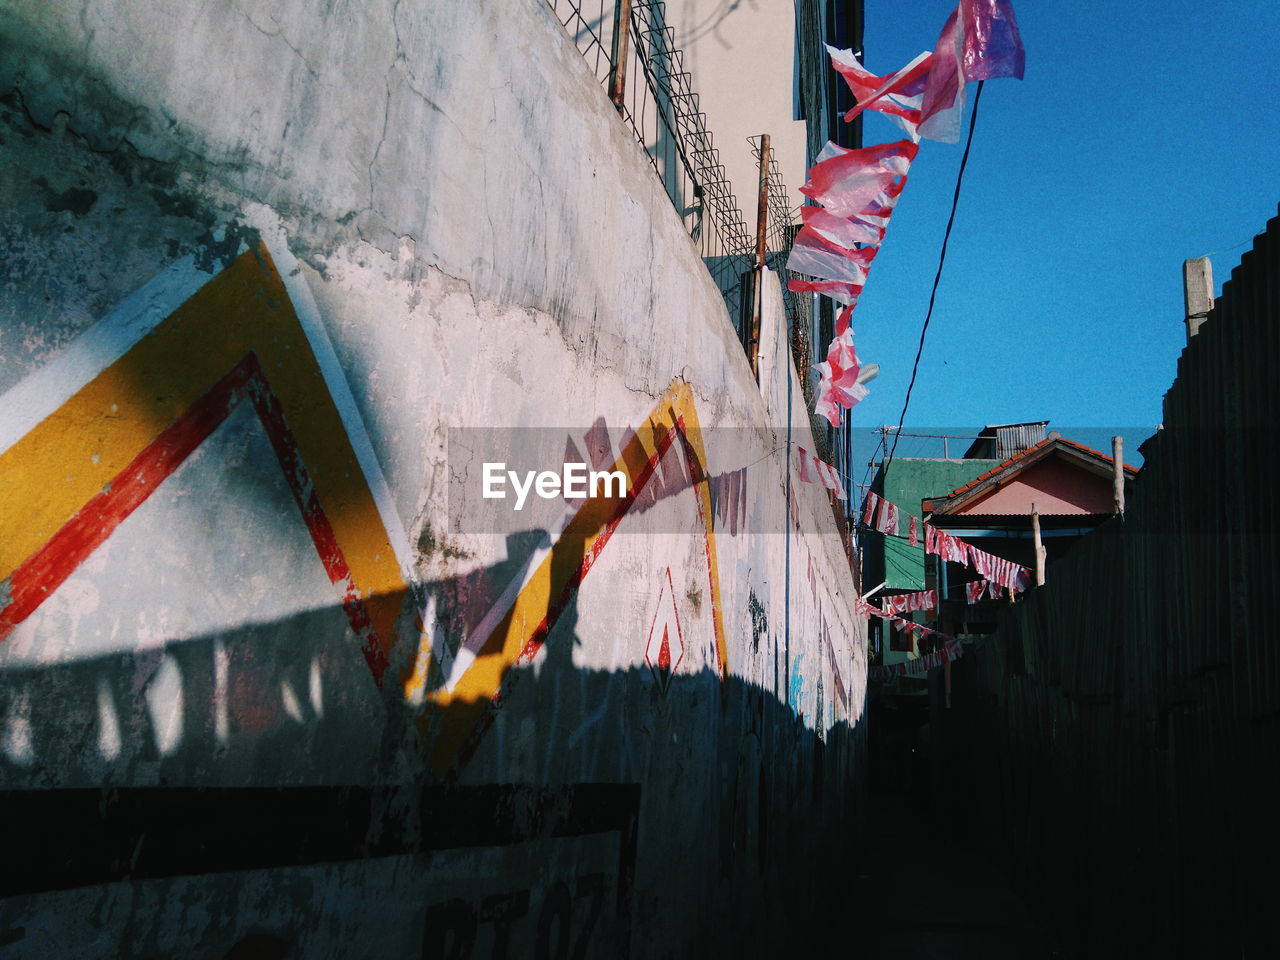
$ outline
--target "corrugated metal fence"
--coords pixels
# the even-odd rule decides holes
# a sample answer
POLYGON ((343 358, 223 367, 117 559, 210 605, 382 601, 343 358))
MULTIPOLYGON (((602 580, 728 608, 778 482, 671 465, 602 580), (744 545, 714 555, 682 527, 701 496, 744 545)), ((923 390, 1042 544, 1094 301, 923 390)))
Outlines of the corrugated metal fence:
POLYGON ((1202 329, 1180 356, 1176 381, 1165 397, 1163 429, 1144 445, 1145 462, 1124 518, 1108 522, 1048 569, 1047 584, 1004 612, 1000 632, 955 666, 953 705, 937 725, 944 804, 965 817, 1023 880, 1070 956, 1280 957, 1280 935, 1273 920, 1280 880, 1277 778, 1280 771, 1280 632, 1272 609, 1280 570, 1276 432, 1280 402, 1280 216, 1243 257, 1202 329))

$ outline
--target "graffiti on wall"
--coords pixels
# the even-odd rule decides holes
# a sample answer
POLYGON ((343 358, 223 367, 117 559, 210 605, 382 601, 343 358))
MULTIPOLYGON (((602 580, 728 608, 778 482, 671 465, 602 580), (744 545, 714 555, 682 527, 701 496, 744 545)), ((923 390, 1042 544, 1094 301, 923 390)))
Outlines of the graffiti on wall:
MULTIPOLYGON (((532 660, 628 513, 663 494, 674 459, 701 528, 712 625, 711 651, 721 678, 728 676, 728 649, 722 617, 715 540, 716 517, 741 497, 716 501, 692 393, 687 383, 675 382, 637 429, 629 431, 611 468, 627 474, 627 497, 585 499, 554 541, 522 569, 459 651, 433 644, 432 609, 423 610, 414 596, 406 540, 358 412, 304 283, 282 276, 267 246, 258 243, 211 279, 190 264, 176 265, 8 394, 0 423, 0 641, 24 621, 237 410, 251 410, 265 430, 300 515, 374 679, 381 688, 398 641, 416 642, 419 651, 402 682, 406 702, 424 704, 423 732, 437 773, 456 773, 474 751, 501 705, 512 667, 532 660), (416 637, 396 637, 399 630, 416 627, 416 637)), ((607 460, 612 451, 597 450, 592 457, 607 460)))
POLYGON ((580 586, 606 550, 625 517, 662 483, 659 466, 670 453, 683 461, 703 538, 703 549, 712 618, 712 643, 716 668, 722 679, 729 675, 728 648, 723 622, 710 477, 692 392, 687 383, 677 382, 663 395, 648 418, 628 436, 610 470, 623 472, 628 480, 626 497, 613 499, 603 494, 586 497, 566 522, 555 542, 537 552, 458 651, 430 647, 426 630, 415 668, 405 683, 405 700, 425 703, 420 728, 431 749, 432 764, 439 773, 452 777, 473 756, 518 676, 511 668, 534 661, 558 621, 575 603, 580 586))
MULTIPOLYGON (((241 405, 250 405, 263 424, 317 552, 376 680, 381 683, 395 639, 394 624, 408 593, 391 538, 315 352, 265 246, 242 255, 150 330, 126 323, 96 332, 98 340, 131 339, 120 352, 0 453, 0 640, 9 635, 241 405)), ((69 389, 60 375, 81 373, 92 358, 73 355, 46 370, 38 382, 16 388, 30 394, 69 389)), ((5 428, 14 434, 43 397, 16 397, 6 404, 5 428)))

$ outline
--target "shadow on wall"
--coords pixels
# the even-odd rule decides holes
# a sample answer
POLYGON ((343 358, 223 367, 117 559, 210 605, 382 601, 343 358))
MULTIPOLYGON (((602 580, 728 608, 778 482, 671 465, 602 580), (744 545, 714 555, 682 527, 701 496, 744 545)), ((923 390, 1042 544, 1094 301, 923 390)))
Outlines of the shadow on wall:
MULTIPOLYGON (((331 605, 176 641, 65 659, 74 637, 55 636, 46 656, 6 666, 0 686, 0 844, 0 957, 426 957, 759 954, 796 949, 831 877, 847 872, 862 785, 863 730, 838 725, 817 734, 769 691, 713 671, 653 665, 613 671, 580 668, 573 651, 597 642, 581 635, 577 591, 603 515, 560 538, 552 550, 540 654, 507 670, 500 701, 453 699, 420 725, 399 684, 423 600, 452 617, 451 650, 548 535, 538 529, 511 534, 504 562, 409 589, 387 551, 344 548, 373 531, 379 515, 315 356, 274 267, 258 248, 233 260, 246 231, 229 230, 225 248, 212 249, 213 220, 172 209, 174 238, 166 257, 140 241, 134 275, 195 249, 225 268, 184 302, 182 312, 136 343, 59 412, 76 429, 45 437, 28 423, 0 469, 35 464, 59 468, 24 472, 25 494, 8 492, 0 522, 0 556, 7 560, 0 637, 38 606, 229 417, 242 416, 284 475, 228 469, 208 503, 211 539, 227 496, 254 503, 280 499, 279 525, 253 527, 263 542, 295 530, 299 510, 337 597, 331 605), (74 541, 45 552, 40 530, 62 530, 81 517, 74 541), (440 776, 426 756, 463 759, 440 776)), ((145 185, 127 187, 78 146, 68 146, 99 199, 65 210, 52 195, 39 218, 16 217, 38 236, 13 283, 36 290, 31 271, 51 255, 41 237, 67 235, 64 262, 77 263, 92 249, 104 274, 122 265, 109 240, 145 185)), ((736 532, 746 502, 743 478, 708 478, 714 514, 736 532)), ((650 500, 680 492, 695 480, 691 471, 648 489, 650 500)), ((146 208, 128 226, 143 233, 161 219, 146 208)), ((173 185, 151 199, 168 209, 182 193, 173 185)), ((71 282, 40 296, 63 307, 71 282)), ((425 677, 424 696, 441 691, 440 672, 425 677)), ((100 307, 97 297, 80 311, 87 326, 100 307)))
POLYGON ((707 671, 673 674, 666 685, 647 667, 611 672, 576 668, 577 610, 572 603, 548 637, 545 656, 513 671, 515 693, 467 766, 451 781, 406 772, 414 718, 394 697, 379 698, 339 610, 313 611, 285 621, 171 644, 159 655, 124 654, 5 673, 5 710, 26 701, 27 753, 4 759, 0 956, 358 957, 621 956, 733 950, 750 957, 795 944, 796 929, 810 929, 825 886, 850 869, 862 784, 863 731, 842 725, 817 734, 764 689, 707 671), (176 733, 162 728, 137 682, 158 659, 178 665, 170 689, 176 733))

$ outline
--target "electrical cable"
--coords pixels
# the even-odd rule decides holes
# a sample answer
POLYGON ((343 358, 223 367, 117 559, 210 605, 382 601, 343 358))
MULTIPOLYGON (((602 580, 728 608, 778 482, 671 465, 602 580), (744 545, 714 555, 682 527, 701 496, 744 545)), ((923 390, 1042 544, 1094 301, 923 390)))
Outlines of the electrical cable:
POLYGON ((929 299, 927 311, 923 323, 919 343, 894 442, 882 469, 886 475, 895 453, 916 379, 927 332, 933 311, 947 251, 948 242, 955 219, 962 182, 972 143, 980 99, 985 81, 979 81, 976 90, 966 143, 959 167, 950 214, 946 227, 940 251, 939 260, 929 299))

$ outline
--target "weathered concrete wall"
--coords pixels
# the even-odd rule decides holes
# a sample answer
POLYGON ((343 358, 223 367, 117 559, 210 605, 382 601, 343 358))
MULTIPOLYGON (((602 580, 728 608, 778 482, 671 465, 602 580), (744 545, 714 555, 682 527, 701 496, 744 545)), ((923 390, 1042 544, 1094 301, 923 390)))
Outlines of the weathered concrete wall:
POLYGON ((0 637, 0 763, 11 865, 0 893, 0 944, 14 956, 210 956, 347 956, 554 954, 656 956, 794 941, 825 871, 847 866, 860 782, 866 627, 849 613, 853 585, 824 491, 788 476, 787 441, 812 449, 774 281, 767 285, 764 387, 755 386, 719 295, 642 153, 541 1, 465 3, 90 3, 8 3, 0 18, 0 637), (597 502, 500 533, 454 529, 448 491, 472 466, 449 456, 451 428, 544 428, 600 464, 625 466, 638 495, 618 510, 597 502), (658 668, 656 625, 675 633, 670 670, 658 668))

